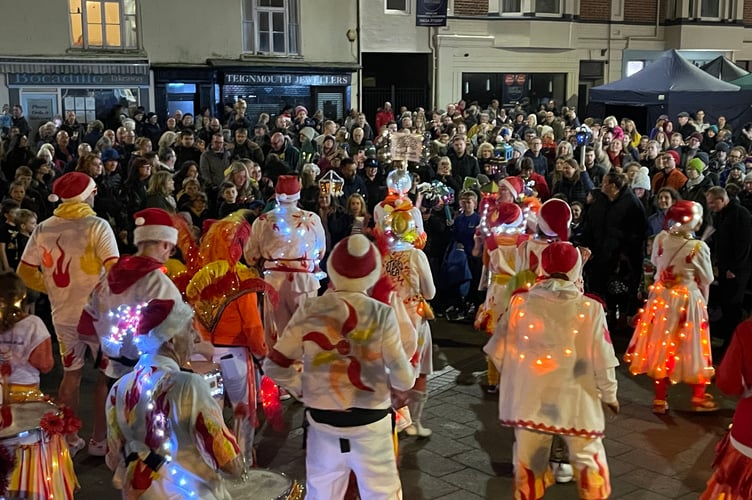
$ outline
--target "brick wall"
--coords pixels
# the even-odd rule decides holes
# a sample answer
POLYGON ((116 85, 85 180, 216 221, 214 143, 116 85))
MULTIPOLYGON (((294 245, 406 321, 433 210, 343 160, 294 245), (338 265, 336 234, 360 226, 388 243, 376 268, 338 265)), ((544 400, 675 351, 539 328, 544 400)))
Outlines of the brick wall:
MULTIPOLYGON (((624 20, 626 22, 655 23, 655 16, 657 5, 659 0, 632 0, 625 5, 624 20)), ((665 18, 665 8, 661 8, 660 16, 665 18)))
POLYGON ((580 0, 580 7, 579 18, 583 20, 592 21, 602 21, 607 22, 610 17, 610 6, 611 2, 608 0, 580 0))
POLYGON ((488 0, 455 0, 453 14, 457 16, 487 16, 489 11, 489 4, 488 0))
POLYGON ((743 21, 745 26, 752 25, 752 1, 744 1, 743 12, 743 21))

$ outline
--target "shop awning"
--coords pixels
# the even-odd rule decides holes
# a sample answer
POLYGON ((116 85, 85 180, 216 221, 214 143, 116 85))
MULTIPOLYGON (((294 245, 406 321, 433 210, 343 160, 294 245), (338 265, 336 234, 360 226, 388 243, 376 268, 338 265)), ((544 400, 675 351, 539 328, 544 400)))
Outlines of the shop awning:
POLYGON ((74 61, 64 61, 24 59, 14 59, 0 58, 0 73, 58 74, 133 75, 139 75, 148 76, 150 66, 147 60, 117 62, 97 60, 87 61, 78 60, 74 61))

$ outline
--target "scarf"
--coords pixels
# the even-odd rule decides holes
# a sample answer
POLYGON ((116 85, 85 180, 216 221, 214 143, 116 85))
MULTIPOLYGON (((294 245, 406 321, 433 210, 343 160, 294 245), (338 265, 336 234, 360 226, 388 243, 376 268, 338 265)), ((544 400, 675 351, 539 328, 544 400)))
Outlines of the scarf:
POLYGON ((83 218, 89 216, 96 216, 96 213, 91 206, 84 202, 64 202, 55 209, 53 213, 56 216, 64 219, 73 220, 83 218))
POLYGON ((699 174, 698 178, 692 179, 688 179, 686 183, 686 185, 687 189, 691 189, 700 184, 704 179, 704 174, 699 174))

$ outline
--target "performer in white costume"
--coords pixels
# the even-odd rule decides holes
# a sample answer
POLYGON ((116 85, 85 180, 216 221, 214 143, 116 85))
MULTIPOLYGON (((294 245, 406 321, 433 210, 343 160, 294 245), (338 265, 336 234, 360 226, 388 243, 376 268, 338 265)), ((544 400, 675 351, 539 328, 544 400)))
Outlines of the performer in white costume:
POLYGON ((302 304, 289 322, 263 365, 265 373, 286 389, 301 396, 306 406, 307 438, 307 497, 311 500, 334 500, 344 498, 351 470, 355 474, 360 495, 371 500, 401 499, 401 487, 393 447, 390 387, 404 391, 414 386, 414 372, 402 347, 396 315, 389 306, 370 297, 366 293, 381 276, 381 258, 377 249, 363 235, 352 235, 336 245, 329 258, 327 267, 334 289, 320 297, 310 298, 302 304), (292 365, 299 361, 303 363, 302 373, 292 365))

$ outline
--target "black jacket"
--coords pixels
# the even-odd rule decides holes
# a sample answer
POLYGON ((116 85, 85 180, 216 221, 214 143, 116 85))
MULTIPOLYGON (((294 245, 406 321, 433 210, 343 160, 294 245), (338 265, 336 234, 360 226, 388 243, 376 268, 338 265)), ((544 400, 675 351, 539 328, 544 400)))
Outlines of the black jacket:
POLYGON ((724 276, 727 270, 738 276, 748 273, 751 267, 750 258, 750 248, 752 244, 752 216, 748 210, 742 206, 737 198, 731 198, 727 206, 713 217, 715 231, 710 242, 712 260, 717 264, 719 276, 724 276))

